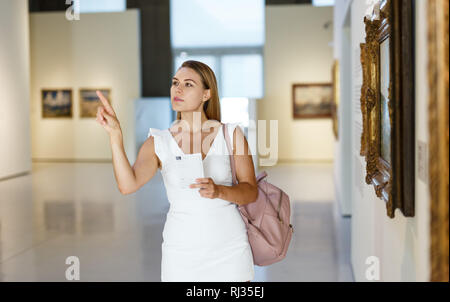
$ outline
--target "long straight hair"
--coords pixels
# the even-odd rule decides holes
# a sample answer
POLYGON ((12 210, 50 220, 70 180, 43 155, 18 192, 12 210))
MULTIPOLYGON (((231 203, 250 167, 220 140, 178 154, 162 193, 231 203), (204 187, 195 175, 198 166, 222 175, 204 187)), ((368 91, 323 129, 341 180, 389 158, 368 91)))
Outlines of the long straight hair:
MULTIPOLYGON (((204 89, 210 89, 210 99, 205 102, 203 106, 203 110, 207 118, 208 119, 212 119, 221 122, 221 115, 220 106, 217 83, 215 75, 212 69, 207 65, 201 62, 193 60, 189 60, 184 62, 178 69, 185 67, 193 69, 201 77, 202 83, 204 89)), ((179 120, 181 119, 181 112, 177 112, 177 116, 176 119, 179 120)))

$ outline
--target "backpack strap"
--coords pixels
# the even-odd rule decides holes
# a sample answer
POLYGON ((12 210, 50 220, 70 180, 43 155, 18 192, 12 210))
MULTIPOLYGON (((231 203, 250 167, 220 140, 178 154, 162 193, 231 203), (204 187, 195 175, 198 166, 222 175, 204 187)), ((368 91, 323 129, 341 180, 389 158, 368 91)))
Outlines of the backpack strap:
POLYGON ((223 130, 229 154, 231 167, 232 173, 232 185, 237 184, 236 174, 235 170, 235 166, 233 154, 230 141, 230 138, 228 134, 227 127, 226 123, 224 123, 222 129, 223 127, 223 130))

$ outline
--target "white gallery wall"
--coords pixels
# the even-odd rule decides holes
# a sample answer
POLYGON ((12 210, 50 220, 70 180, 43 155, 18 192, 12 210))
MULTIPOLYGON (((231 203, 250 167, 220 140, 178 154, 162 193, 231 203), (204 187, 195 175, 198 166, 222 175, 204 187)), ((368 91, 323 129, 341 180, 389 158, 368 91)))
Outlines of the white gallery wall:
POLYGON ((339 68, 339 79, 340 83, 339 92, 339 104, 337 109, 338 117, 338 140, 335 141, 334 156, 334 174, 335 194, 340 214, 344 216, 350 216, 352 207, 351 202, 351 190, 352 186, 351 179, 351 163, 352 157, 351 146, 352 132, 347 130, 351 128, 351 100, 352 96, 351 75, 351 34, 349 16, 348 4, 351 0, 341 0, 335 8, 334 17, 334 34, 333 43, 334 58, 338 60, 339 68))
POLYGON ((92 118, 80 118, 79 88, 111 88, 111 102, 120 122, 124 135, 124 144, 126 153, 131 164, 135 161, 134 100, 140 97, 141 86, 140 79, 140 50, 139 10, 133 9, 124 12, 80 14, 80 20, 67 21, 64 12, 42 12, 30 14, 31 80, 32 161, 63 161, 112 160, 108 133, 92 118), (72 88, 73 113, 72 118, 42 118, 42 110, 41 89, 72 88))
MULTIPOLYGON (((267 128, 271 120, 278 120, 278 162, 332 162, 334 155, 334 138, 331 118, 293 120, 292 89, 292 83, 332 83, 331 72, 333 61, 333 49, 330 44, 333 39, 333 7, 314 7, 310 5, 268 5, 265 9, 266 31, 264 51, 264 71, 265 97, 257 101, 258 111, 258 119, 266 120, 267 128), (326 30, 324 26, 328 22, 332 22, 326 30)), ((269 138, 267 133, 267 142, 269 138)))
MULTIPOLYGON (((416 147, 415 217, 404 217, 400 210, 396 209, 395 218, 391 219, 386 214, 385 202, 376 196, 373 186, 366 184, 364 179, 366 174, 365 158, 359 155, 362 126, 360 106, 360 90, 362 82, 360 59, 360 44, 365 42, 365 28, 363 20, 367 7, 365 1, 336 0, 335 12, 335 40, 336 50, 334 56, 345 64, 346 60, 350 60, 349 65, 350 81, 340 81, 351 86, 340 88, 345 91, 341 96, 341 103, 346 102, 349 107, 341 118, 340 130, 351 134, 350 138, 338 142, 336 148, 340 150, 346 150, 341 144, 350 144, 351 159, 349 164, 340 164, 340 170, 347 170, 335 174, 335 178, 344 174, 351 175, 351 182, 341 181, 340 190, 348 190, 342 186, 350 186, 352 223, 351 230, 351 259, 354 275, 356 281, 366 281, 366 271, 370 264, 366 264, 367 257, 378 256, 380 268, 380 281, 429 281, 429 198, 428 185, 426 180, 419 179, 417 171, 419 161, 416 147), (341 120, 349 120, 348 126, 341 120)), ((427 94, 426 0, 417 0, 415 11, 415 45, 416 51, 415 68, 416 146, 420 140, 428 145, 427 94)), ((344 155, 337 155, 337 162, 341 161, 344 155)))
POLYGON ((29 35, 28 0, 2 0, 0 3, 0 179, 17 175, 31 171, 30 119, 29 99, 30 89, 29 79, 30 81, 29 66, 30 62, 29 55, 29 35))

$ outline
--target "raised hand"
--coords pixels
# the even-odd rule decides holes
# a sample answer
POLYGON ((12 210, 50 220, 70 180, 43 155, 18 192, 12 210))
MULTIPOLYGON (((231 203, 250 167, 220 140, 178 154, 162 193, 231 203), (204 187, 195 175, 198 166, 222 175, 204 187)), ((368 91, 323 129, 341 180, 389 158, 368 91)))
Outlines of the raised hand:
POLYGON ((97 90, 96 93, 102 103, 103 106, 99 106, 97 112, 97 116, 96 121, 110 134, 121 133, 121 129, 120 124, 114 111, 108 101, 101 92, 97 90))

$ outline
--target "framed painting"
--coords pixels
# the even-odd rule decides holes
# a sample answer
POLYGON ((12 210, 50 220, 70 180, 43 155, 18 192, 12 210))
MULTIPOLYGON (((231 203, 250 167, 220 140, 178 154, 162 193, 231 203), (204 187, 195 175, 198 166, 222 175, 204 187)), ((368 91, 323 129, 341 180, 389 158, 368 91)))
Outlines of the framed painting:
POLYGON ((431 269, 430 282, 449 282, 449 276, 449 76, 449 31, 449 0, 429 0, 427 4, 428 36, 428 72, 429 102, 428 106, 429 150, 429 170, 430 214, 430 263, 431 269))
POLYGON ((384 0, 380 1, 380 18, 364 18, 366 34, 366 41, 361 46, 361 61, 363 73, 363 83, 361 89, 361 109, 363 124, 360 155, 365 156, 366 164, 366 183, 373 185, 376 195, 386 203, 387 214, 390 218, 394 218, 396 209, 400 209, 404 216, 409 217, 414 216, 415 186, 415 111, 414 88, 414 58, 412 12, 412 0, 401 0, 397 1, 384 0))
POLYGON ((44 118, 71 118, 73 105, 72 98, 72 90, 69 88, 62 88, 60 89, 41 89, 42 116, 44 118))
POLYGON ((331 111, 333 96, 333 91, 332 84, 326 83, 319 83, 317 84, 293 84, 292 91, 293 115, 294 119, 317 118, 331 118, 331 111))
POLYGON ((333 96, 331 108, 331 113, 333 121, 333 132, 336 139, 338 139, 338 109, 340 92, 339 90, 340 86, 339 79, 339 61, 335 60, 332 68, 333 90, 333 96))
POLYGON ((111 105, 111 89, 107 88, 92 89, 90 88, 79 88, 80 110, 80 118, 95 118, 97 113, 97 108, 101 103, 95 91, 98 90, 106 97, 111 105))

